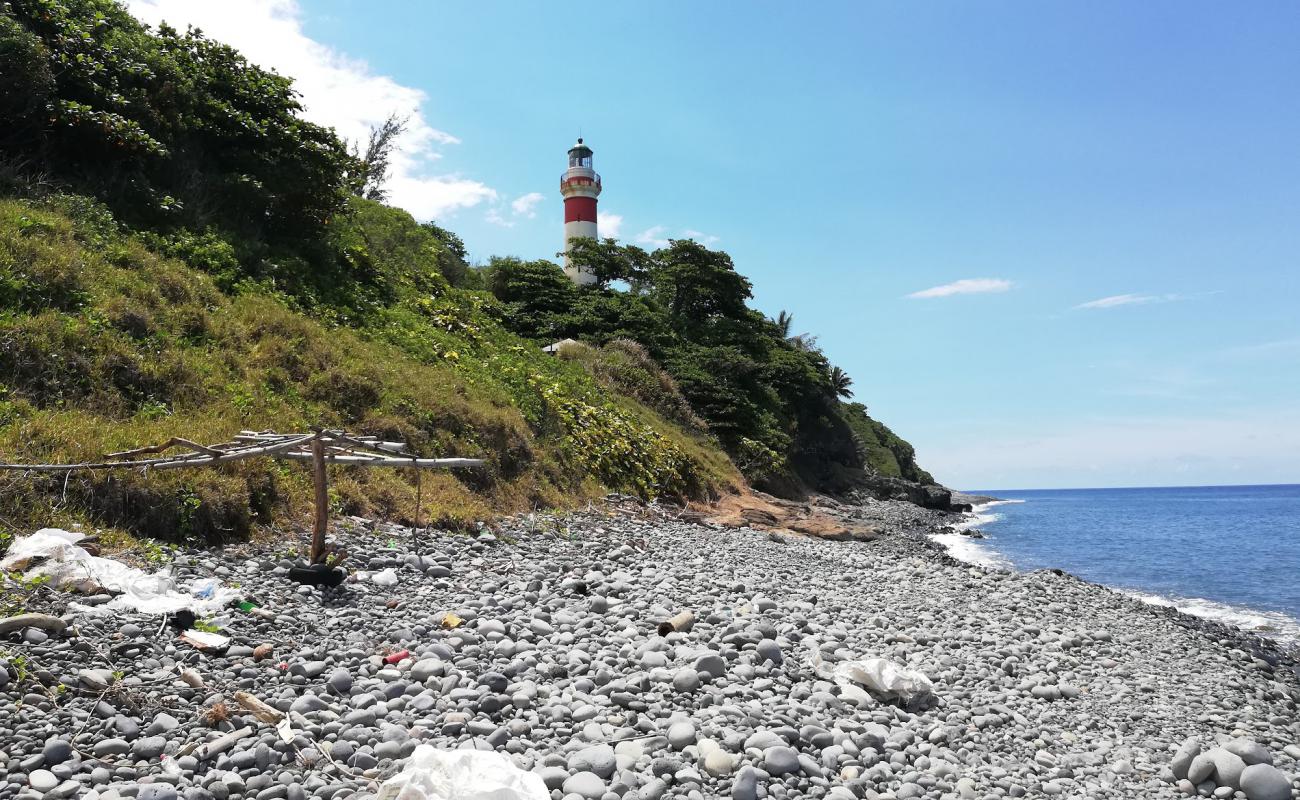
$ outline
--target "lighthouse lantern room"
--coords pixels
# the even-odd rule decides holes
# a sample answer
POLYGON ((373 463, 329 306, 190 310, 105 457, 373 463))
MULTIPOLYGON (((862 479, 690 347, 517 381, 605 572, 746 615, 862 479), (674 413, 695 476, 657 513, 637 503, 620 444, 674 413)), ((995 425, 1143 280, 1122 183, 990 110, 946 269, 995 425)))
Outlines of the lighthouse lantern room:
POLYGON ((564 199, 564 235, 565 273, 576 283, 583 285, 594 283, 595 277, 585 270, 571 265, 567 254, 574 238, 598 238, 597 219, 597 199, 601 191, 601 179, 592 166, 592 150, 579 138, 576 143, 568 152, 568 168, 562 175, 560 189, 564 199))

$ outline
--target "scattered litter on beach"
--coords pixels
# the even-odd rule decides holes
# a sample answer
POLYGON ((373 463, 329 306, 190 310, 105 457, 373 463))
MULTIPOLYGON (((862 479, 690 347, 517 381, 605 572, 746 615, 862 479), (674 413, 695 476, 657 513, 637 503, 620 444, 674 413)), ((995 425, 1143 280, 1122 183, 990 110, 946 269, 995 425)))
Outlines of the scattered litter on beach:
POLYGON ((427 745, 419 745, 400 773, 383 782, 377 800, 549 800, 550 793, 537 773, 519 769, 506 754, 493 751, 465 750, 443 750, 427 745))
POLYGON ((28 577, 48 576, 54 587, 89 594, 105 592, 118 594, 116 598, 98 608, 105 610, 126 610, 152 614, 172 614, 184 610, 200 614, 216 613, 240 597, 240 591, 229 588, 212 578, 193 581, 182 589, 170 575, 163 572, 148 573, 115 560, 93 555, 77 543, 86 538, 83 534, 47 527, 12 542, 6 555, 0 562, 0 569, 23 572, 28 577))
POLYGON ((814 640, 810 645, 810 664, 816 674, 826 679, 835 681, 844 689, 853 690, 863 686, 875 699, 886 702, 895 702, 905 707, 920 707, 926 705, 933 697, 933 685, 928 676, 884 658, 873 658, 845 661, 829 664, 823 658, 817 644, 814 640))

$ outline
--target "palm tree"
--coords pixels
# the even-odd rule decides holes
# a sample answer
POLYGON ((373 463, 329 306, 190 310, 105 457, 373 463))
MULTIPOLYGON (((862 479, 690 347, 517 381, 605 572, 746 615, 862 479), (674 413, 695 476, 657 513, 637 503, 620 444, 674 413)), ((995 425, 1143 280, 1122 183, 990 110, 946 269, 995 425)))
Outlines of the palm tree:
POLYGON ((789 311, 781 310, 774 322, 778 329, 782 338, 788 339, 790 335, 793 318, 789 311))
POLYGON ((853 393, 850 387, 852 386, 852 378, 839 367, 832 367, 830 375, 830 383, 837 396, 848 398, 852 397, 853 393))

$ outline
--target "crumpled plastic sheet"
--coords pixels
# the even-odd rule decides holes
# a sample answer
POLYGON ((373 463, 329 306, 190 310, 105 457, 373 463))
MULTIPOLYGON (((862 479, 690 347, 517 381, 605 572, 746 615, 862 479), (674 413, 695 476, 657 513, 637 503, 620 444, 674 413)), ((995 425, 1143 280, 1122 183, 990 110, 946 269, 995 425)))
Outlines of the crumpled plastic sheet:
MULTIPOLYGON (((119 594, 111 601, 93 610, 126 610, 152 614, 168 614, 187 609, 201 615, 214 614, 239 597, 240 591, 226 587, 214 578, 200 579, 190 582, 183 588, 169 575, 163 572, 148 573, 117 561, 92 555, 76 543, 85 538, 83 534, 47 527, 13 541, 5 557, 0 560, 0 569, 21 571, 28 576, 49 576, 54 586, 86 592, 107 592, 119 594)), ((79 610, 93 608, 75 604, 79 610)))
POLYGON ((380 787, 377 800, 550 800, 550 794, 539 775, 519 769, 507 755, 494 751, 464 750, 441 750, 429 745, 419 745, 399 773, 386 781, 380 787))
MULTIPOLYGON (((926 704, 934 697, 933 684, 926 675, 884 658, 874 658, 828 663, 822 658, 820 649, 815 641, 810 644, 810 664, 816 674, 825 679, 834 681, 844 689, 862 693, 862 686, 875 699, 887 702, 896 702, 905 706, 914 706, 926 704)), ((849 697, 862 697, 852 691, 847 691, 849 697)))

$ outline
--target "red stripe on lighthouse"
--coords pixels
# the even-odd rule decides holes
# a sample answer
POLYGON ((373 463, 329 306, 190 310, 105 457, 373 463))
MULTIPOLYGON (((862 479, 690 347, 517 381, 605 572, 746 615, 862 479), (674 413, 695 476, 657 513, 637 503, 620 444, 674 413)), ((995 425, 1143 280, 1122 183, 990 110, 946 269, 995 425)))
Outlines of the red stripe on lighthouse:
POLYGON ((597 218, 597 198, 575 196, 564 199, 565 222, 584 221, 595 222, 597 218))

